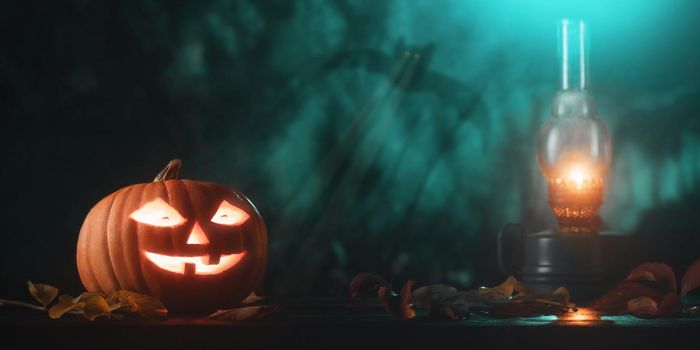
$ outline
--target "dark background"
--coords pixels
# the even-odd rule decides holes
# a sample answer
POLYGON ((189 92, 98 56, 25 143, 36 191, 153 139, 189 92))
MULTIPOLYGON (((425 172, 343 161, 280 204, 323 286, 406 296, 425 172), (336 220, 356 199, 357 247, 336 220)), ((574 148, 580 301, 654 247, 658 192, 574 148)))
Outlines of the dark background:
POLYGON ((565 16, 588 19, 591 35, 592 91, 613 138, 614 156, 603 215, 612 229, 637 237, 646 248, 647 259, 666 261, 680 272, 700 254, 700 232, 696 229, 700 196, 700 83, 700 3, 688 1, 560 1, 240 1, 53 1, 41 3, 10 1, 0 3, 0 104, 3 200, 1 215, 0 296, 25 298, 25 279, 53 284, 72 294, 81 290, 74 259, 77 236, 85 214, 99 199, 124 186, 150 180, 172 157, 184 160, 183 177, 222 183, 247 193, 269 223, 270 261, 265 289, 272 295, 339 295, 356 271, 374 271, 398 283, 410 276, 419 284, 440 282, 467 288, 502 280, 495 259, 497 230, 506 222, 523 222, 532 231, 549 227, 553 221, 546 204, 546 186, 534 159, 534 136, 546 118, 556 82, 556 20, 565 16))

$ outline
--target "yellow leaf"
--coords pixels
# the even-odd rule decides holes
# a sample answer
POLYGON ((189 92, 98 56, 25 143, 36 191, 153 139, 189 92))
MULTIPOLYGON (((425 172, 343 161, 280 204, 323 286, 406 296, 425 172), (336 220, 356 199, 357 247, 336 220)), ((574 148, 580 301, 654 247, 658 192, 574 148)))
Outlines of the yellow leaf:
POLYGON ((136 307, 136 312, 140 315, 148 319, 153 320, 162 320, 168 317, 168 311, 163 304, 157 299, 149 295, 128 292, 133 294, 129 296, 130 299, 136 307))
POLYGON ((55 319, 59 318, 64 314, 72 310, 78 310, 82 309, 86 304, 81 302, 77 302, 74 298, 69 295, 63 295, 59 296, 58 302, 49 309, 49 318, 55 319))
POLYGON ((496 301, 501 300, 509 300, 516 295, 521 297, 529 295, 531 293, 527 286, 516 279, 512 276, 509 276, 504 282, 497 286, 492 288, 479 288, 479 295, 492 298, 496 301))
POLYGON ((106 299, 106 295, 101 292, 93 291, 91 292, 84 292, 79 295, 76 299, 76 302, 84 302, 91 298, 95 296, 99 296, 106 299))
POLYGON ((123 290, 119 290, 110 294, 106 301, 112 311, 116 310, 125 312, 132 313, 136 311, 137 306, 133 300, 136 293, 131 292, 123 290))
POLYGON ((88 320, 93 321, 96 317, 109 315, 110 311, 110 308, 103 296, 96 294, 92 294, 81 298, 84 303, 83 311, 84 315, 88 320))
POLYGON ((55 287, 49 285, 36 283, 32 283, 31 281, 27 281, 27 286, 29 291, 31 295, 45 307, 51 303, 55 299, 58 294, 59 290, 55 287))

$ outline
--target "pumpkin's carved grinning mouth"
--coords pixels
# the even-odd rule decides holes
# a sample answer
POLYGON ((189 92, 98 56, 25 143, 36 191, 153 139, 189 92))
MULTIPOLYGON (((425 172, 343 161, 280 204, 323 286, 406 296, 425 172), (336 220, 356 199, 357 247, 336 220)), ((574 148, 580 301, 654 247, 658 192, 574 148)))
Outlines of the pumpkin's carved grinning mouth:
POLYGON ((216 275, 230 269, 239 263, 247 253, 244 251, 240 253, 230 254, 222 254, 217 264, 209 264, 209 255, 193 256, 173 256, 158 254, 150 252, 143 252, 147 259, 161 269, 179 274, 185 274, 190 271, 197 275, 216 275))

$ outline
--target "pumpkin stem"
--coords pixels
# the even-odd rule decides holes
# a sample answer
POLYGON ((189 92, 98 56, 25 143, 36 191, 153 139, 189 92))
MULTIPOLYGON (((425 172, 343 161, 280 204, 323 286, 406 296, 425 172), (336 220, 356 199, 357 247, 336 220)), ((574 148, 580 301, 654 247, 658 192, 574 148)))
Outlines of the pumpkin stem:
POLYGON ((173 159, 167 164, 163 170, 154 178, 153 182, 163 182, 170 179, 178 179, 180 170, 182 164, 181 160, 177 159, 173 159))

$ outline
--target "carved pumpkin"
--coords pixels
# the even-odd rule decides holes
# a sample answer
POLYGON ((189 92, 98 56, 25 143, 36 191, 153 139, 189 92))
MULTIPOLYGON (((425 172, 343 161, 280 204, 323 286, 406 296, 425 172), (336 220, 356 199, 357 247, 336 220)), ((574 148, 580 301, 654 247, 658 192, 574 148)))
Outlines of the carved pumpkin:
POLYGON ((181 162, 173 159, 152 183, 135 184, 121 189, 99 201, 87 215, 80 232, 77 248, 77 263, 81 281, 87 290, 110 293, 121 288, 149 294, 161 299, 172 313, 202 313, 237 304, 256 288, 262 279, 267 259, 267 231, 263 220, 254 205, 242 194, 217 184, 177 179, 181 162))

